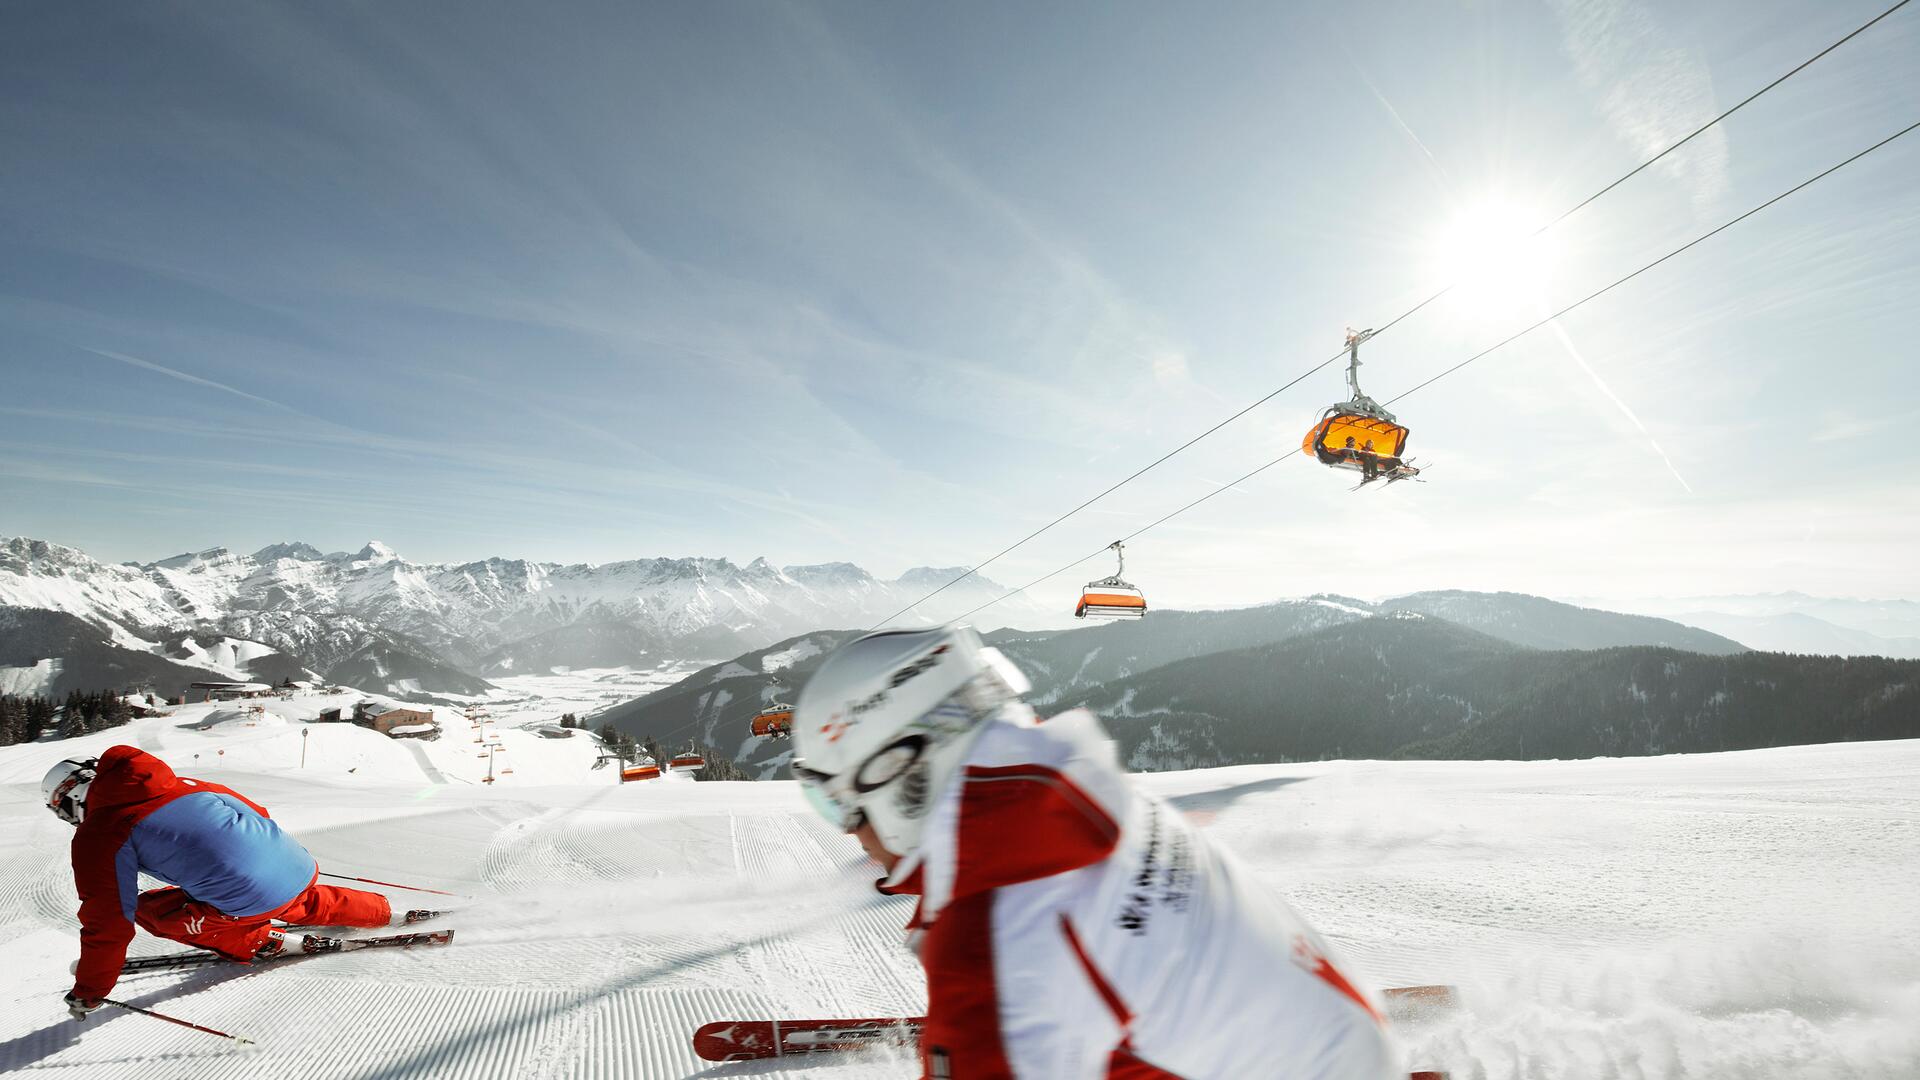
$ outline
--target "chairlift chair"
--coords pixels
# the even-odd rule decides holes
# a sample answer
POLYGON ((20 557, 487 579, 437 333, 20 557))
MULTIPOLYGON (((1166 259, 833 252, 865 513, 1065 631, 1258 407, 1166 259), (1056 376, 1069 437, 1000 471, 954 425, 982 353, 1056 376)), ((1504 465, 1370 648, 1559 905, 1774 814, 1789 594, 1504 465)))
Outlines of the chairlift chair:
POLYGON ((1363 448, 1371 442, 1377 463, 1376 474, 1390 482, 1417 478, 1421 469, 1401 457, 1410 432, 1394 415, 1360 390, 1357 377, 1359 346, 1373 336, 1374 330, 1348 331, 1346 341, 1349 357, 1347 376, 1351 399, 1325 408, 1319 421, 1304 436, 1301 451, 1326 466, 1364 473, 1363 448))
POLYGON ((760 737, 785 738, 790 737, 794 705, 786 703, 776 703, 760 710, 750 721, 750 731, 753 736, 760 737))
POLYGON ((1124 580, 1124 553, 1122 541, 1115 541, 1108 547, 1116 552, 1119 564, 1115 575, 1088 583, 1084 588, 1074 613, 1076 618, 1100 618, 1113 619, 1142 617, 1146 613, 1147 605, 1141 590, 1124 580))

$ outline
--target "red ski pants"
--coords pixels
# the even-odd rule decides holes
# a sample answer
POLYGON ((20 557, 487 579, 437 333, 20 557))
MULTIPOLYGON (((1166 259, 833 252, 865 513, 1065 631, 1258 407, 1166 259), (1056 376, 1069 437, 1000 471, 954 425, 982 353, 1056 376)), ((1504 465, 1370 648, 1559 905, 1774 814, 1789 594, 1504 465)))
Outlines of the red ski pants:
POLYGON ((233 960, 249 961, 267 940, 274 920, 297 926, 385 927, 392 916, 388 899, 376 893, 312 883, 296 898, 277 910, 252 916, 231 917, 202 902, 194 900, 176 886, 143 892, 136 907, 136 923, 154 935, 217 952, 233 960))

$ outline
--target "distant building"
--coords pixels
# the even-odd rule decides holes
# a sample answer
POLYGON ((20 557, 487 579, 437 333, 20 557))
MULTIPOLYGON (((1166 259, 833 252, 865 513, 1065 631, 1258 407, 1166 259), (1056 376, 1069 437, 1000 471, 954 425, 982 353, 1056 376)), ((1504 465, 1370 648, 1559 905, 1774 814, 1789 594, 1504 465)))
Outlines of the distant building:
POLYGON ((337 723, 344 722, 343 709, 337 706, 331 708, 320 710, 315 720, 319 723, 337 723))
POLYGON ((353 722, 391 737, 435 739, 439 734, 439 727, 433 718, 433 710, 383 707, 370 702, 360 702, 354 709, 353 722))
POLYGON ((555 739, 564 739, 573 737, 574 729, 561 727, 556 725, 547 725, 537 729, 537 733, 544 738, 555 739))
POLYGON ((190 689, 203 693, 203 701, 230 700, 270 696, 276 693, 276 688, 266 684, 247 682, 191 682, 190 689))

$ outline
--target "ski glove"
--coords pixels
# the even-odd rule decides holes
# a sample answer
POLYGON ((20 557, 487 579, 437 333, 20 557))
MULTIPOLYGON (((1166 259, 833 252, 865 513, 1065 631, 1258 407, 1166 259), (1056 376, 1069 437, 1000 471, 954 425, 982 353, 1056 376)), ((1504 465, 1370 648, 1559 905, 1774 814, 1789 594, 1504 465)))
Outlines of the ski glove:
POLYGON ((85 1021, 91 1012, 101 1007, 103 1002, 99 1000, 87 1000, 76 997, 74 993, 70 991, 65 995, 63 1000, 68 1009, 70 1016, 77 1021, 85 1021))

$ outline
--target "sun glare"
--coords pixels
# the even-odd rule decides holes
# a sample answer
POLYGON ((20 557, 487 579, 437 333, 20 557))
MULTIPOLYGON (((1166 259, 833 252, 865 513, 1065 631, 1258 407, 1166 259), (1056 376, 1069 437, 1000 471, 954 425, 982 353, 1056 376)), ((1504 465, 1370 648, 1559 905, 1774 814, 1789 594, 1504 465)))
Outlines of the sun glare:
POLYGON ((1543 286, 1554 268, 1555 256, 1550 234, 1534 235, 1548 219, 1526 204, 1504 196, 1490 196, 1465 205, 1435 234, 1432 251, 1437 278, 1454 284, 1453 296, 1460 309, 1471 317, 1486 318, 1533 310, 1541 299, 1543 286))

